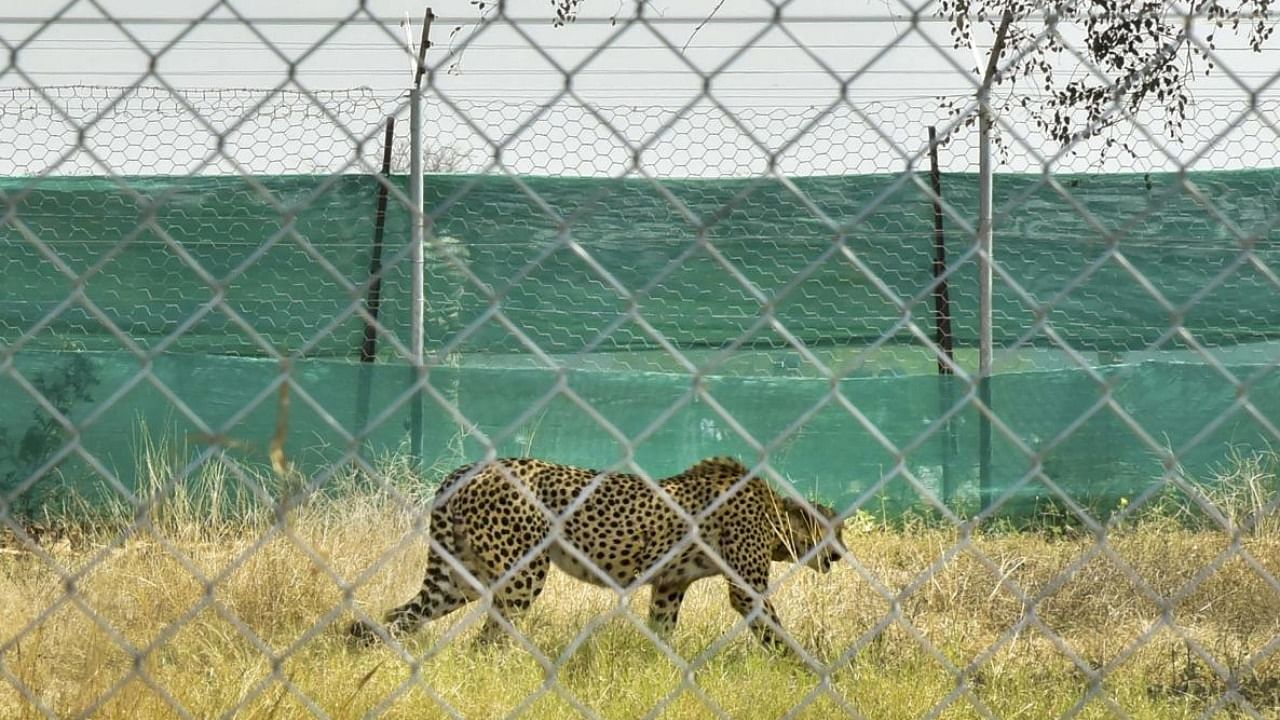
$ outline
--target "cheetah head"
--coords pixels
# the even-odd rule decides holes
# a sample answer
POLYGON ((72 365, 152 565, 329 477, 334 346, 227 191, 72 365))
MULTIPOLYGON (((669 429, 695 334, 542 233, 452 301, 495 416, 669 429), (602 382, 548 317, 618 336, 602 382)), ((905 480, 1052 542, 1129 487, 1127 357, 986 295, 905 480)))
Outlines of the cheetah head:
POLYGON ((825 574, 847 550, 843 542, 843 520, 837 520, 837 514, 833 508, 811 502, 807 506, 790 498, 779 498, 779 520, 772 557, 774 561, 797 562, 807 557, 806 566, 825 574))

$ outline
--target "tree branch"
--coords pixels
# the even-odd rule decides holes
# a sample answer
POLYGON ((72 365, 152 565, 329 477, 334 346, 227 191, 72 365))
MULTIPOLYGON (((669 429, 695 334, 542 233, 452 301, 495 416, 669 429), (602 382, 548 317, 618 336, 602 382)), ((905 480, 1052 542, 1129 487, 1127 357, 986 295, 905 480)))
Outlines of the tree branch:
POLYGON ((1008 32, 1014 18, 1012 8, 1007 8, 1004 12, 989 54, 987 66, 984 73, 981 86, 978 91, 980 96, 984 98, 989 94, 998 66, 998 61, 1004 49, 1008 32))
POLYGON ((698 32, 712 20, 725 4, 727 0, 720 0, 717 4, 711 11, 694 29, 684 44, 681 49, 682 56, 691 43, 698 32))

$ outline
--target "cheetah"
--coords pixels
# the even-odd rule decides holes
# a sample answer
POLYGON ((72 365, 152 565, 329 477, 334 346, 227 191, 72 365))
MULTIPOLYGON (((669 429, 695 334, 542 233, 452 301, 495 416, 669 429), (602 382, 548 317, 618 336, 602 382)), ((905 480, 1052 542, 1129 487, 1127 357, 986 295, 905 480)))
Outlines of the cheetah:
MULTIPOLYGON (((448 475, 436 492, 430 511, 429 537, 431 546, 422 588, 411 600, 385 614, 387 637, 400 637, 481 597, 480 586, 491 591, 494 608, 481 631, 479 642, 497 640, 504 633, 495 613, 510 621, 526 610, 540 594, 551 563, 570 576, 594 585, 625 588, 644 583, 653 587, 648 621, 657 633, 666 636, 674 629, 686 590, 697 579, 726 575, 731 606, 748 620, 753 634, 769 649, 786 651, 777 615, 767 596, 771 561, 803 562, 824 574, 847 551, 841 539, 843 522, 830 507, 803 504, 778 494, 758 477, 747 478, 748 468, 732 458, 709 458, 657 483, 698 524, 699 544, 685 521, 647 480, 634 474, 608 473, 523 457, 462 466, 448 475), (562 532, 553 532, 553 517, 563 518, 562 532)), ((373 624, 357 620, 348 631, 357 643, 371 643, 381 634, 373 624)))

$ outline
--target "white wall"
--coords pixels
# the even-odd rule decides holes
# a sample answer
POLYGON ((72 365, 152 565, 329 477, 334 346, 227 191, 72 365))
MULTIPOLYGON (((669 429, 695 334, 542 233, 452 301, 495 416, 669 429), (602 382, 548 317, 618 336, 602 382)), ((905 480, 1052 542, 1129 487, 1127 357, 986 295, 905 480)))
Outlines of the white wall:
MULTIPOLYGON (((788 174, 899 172, 919 158, 928 125, 947 123, 936 98, 970 92, 975 80, 961 71, 973 56, 950 48, 946 24, 927 14, 914 26, 900 2, 803 0, 786 5, 783 25, 773 24, 771 3, 734 0, 697 32, 716 0, 654 0, 641 6, 646 22, 626 22, 636 11, 630 0, 586 0, 589 14, 568 28, 552 28, 546 0, 510 1, 505 19, 482 24, 469 0, 432 0, 436 12, 428 130, 433 145, 457 150, 460 169, 541 174, 621 175, 632 172, 633 149, 643 143, 642 171, 659 176, 756 175, 775 167, 788 174), (501 160, 494 162, 494 144, 502 144, 501 160)), ((15 61, 1 75, 0 143, 16 149, 0 156, 0 174, 99 174, 367 171, 376 162, 383 114, 397 111, 410 69, 398 21, 408 10, 418 24, 423 6, 399 0, 369 3, 369 13, 350 0, 214 4, 212 0, 104 1, 113 22, 87 4, 32 0, 0 14, 0 33, 15 61), (59 86, 148 86, 134 93, 59 86), (80 126, 88 127, 83 145, 76 142, 80 126)), ((1277 166, 1278 93, 1265 88, 1261 113, 1249 113, 1246 89, 1264 87, 1280 68, 1280 44, 1258 56, 1225 33, 1219 37, 1220 65, 1231 70, 1195 81, 1195 107, 1183 144, 1171 143, 1160 122, 1147 118, 1153 134, 1133 133, 1139 158, 1121 155, 1100 162, 1095 154, 1052 161, 1053 170, 1139 171, 1277 166)), ((1044 166, 1047 144, 1013 115, 1006 171, 1037 171, 1044 166)), ((965 129, 942 155, 948 170, 973 170, 970 131, 965 129)))

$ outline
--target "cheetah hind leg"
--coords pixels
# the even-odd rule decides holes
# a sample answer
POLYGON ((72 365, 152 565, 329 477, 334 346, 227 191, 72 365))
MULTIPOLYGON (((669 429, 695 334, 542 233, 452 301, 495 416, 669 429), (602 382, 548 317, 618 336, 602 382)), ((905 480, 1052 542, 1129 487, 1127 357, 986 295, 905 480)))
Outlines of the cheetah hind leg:
MULTIPOLYGON (((418 593, 406 603, 391 610, 385 616, 386 632, 390 637, 397 638, 413 632, 425 622, 441 618, 480 596, 469 583, 457 580, 445 560, 432 552, 429 558, 422 586, 418 593)), ((376 642, 379 637, 376 626, 360 619, 349 627, 349 636, 358 643, 367 645, 376 642)))
POLYGON ((543 553, 515 572, 501 587, 494 590, 493 606, 477 638, 479 644, 488 646, 511 638, 497 616, 500 616, 511 624, 526 612, 542 591, 549 568, 550 562, 549 556, 543 553))

